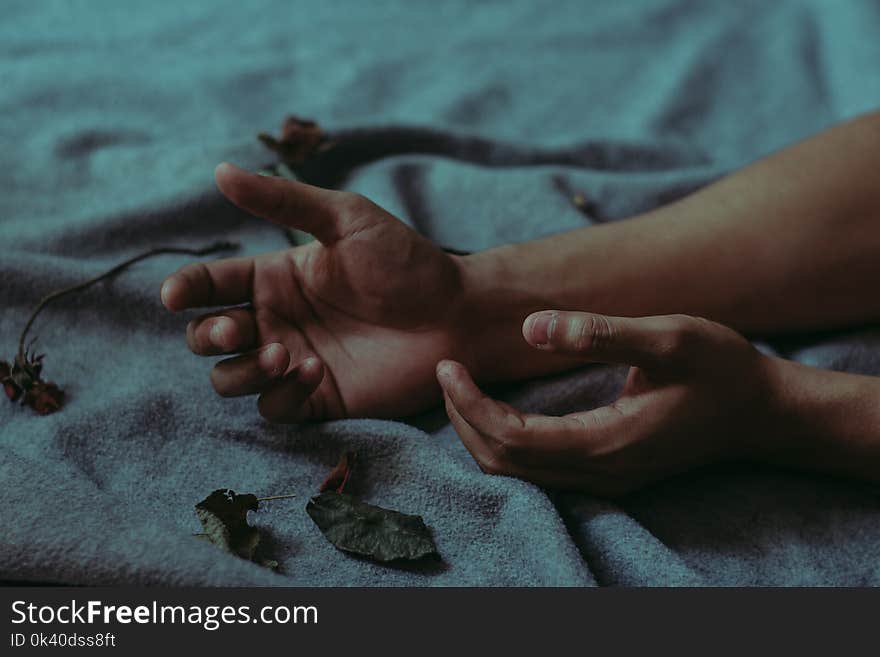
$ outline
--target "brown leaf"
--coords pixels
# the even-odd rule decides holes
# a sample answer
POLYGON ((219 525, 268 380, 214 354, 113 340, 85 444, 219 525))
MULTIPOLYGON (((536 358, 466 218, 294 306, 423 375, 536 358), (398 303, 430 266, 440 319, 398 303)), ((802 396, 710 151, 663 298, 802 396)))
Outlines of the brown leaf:
POLYGON ((337 465, 333 468, 319 488, 319 492, 324 492, 331 489, 338 493, 342 493, 350 477, 356 458, 356 453, 352 451, 347 451, 342 454, 337 465))

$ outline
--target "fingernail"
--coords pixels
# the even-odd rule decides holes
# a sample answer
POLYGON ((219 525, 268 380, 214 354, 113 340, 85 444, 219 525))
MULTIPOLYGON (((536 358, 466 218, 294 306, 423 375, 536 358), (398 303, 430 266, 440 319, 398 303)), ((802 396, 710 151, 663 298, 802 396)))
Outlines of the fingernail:
POLYGON ((258 351, 258 360, 259 366, 273 377, 279 376, 287 368, 287 364, 279 365, 279 351, 284 349, 283 345, 275 343, 265 346, 258 351))
POLYGON ((216 166, 214 172, 215 179, 221 179, 232 176, 241 176, 242 174, 250 176, 254 176, 259 175, 255 172, 253 172, 228 162, 224 161, 216 166))
POLYGON ((313 356, 305 359, 298 365, 294 374, 298 378, 305 376, 313 375, 316 368, 319 362, 318 358, 313 356))
POLYGON ((529 335, 533 343, 539 347, 546 347, 551 340, 558 321, 558 313, 554 312, 546 312, 533 315, 529 329, 529 335))
POLYGON ((220 318, 215 320, 211 327, 209 334, 209 338, 212 344, 221 348, 225 346, 224 333, 224 326, 229 320, 224 318, 220 318))
POLYGON ((160 292, 160 297, 161 301, 166 308, 170 308, 169 305, 169 297, 171 285, 171 279, 167 279, 162 285, 160 292))
POLYGON ((437 365, 436 372, 438 377, 444 379, 448 379, 451 375, 451 364, 447 361, 442 361, 437 365))

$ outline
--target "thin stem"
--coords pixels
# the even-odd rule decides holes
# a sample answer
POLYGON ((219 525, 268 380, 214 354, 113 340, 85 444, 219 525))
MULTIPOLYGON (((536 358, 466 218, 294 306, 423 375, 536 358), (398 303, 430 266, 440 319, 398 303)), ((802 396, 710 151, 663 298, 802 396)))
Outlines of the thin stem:
POLYGON ((297 496, 294 494, 289 494, 285 495, 278 495, 258 498, 257 501, 259 502, 263 502, 275 500, 295 498, 297 496))
POLYGON ((192 249, 177 247, 160 247, 152 249, 118 264, 106 272, 81 283, 49 293, 41 299, 32 313, 21 334, 19 342, 18 357, 21 363, 25 363, 25 342, 28 332, 39 313, 51 302, 67 295, 84 290, 101 281, 109 278, 138 262, 153 256, 165 254, 180 254, 198 256, 208 255, 220 251, 235 249, 238 245, 231 242, 221 241, 200 249, 192 249))

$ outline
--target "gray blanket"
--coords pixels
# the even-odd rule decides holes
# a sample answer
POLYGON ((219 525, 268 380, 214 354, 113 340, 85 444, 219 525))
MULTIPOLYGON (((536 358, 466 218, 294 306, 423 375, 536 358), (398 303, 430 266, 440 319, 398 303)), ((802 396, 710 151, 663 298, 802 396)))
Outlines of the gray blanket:
MULTIPOLYGON (((628 216, 679 197, 732 169, 847 117, 880 106, 880 5, 876 2, 696 2, 378 2, 28 2, 4 1, 0 35, 0 358, 10 358, 30 309, 44 292, 94 275, 130 255, 159 244, 198 245, 220 239, 237 240, 249 255, 286 246, 279 230, 234 209, 213 190, 212 169, 223 158, 251 168, 274 160, 253 138, 258 130, 274 130, 287 112, 315 118, 331 129, 374 131, 377 143, 400 143, 350 171, 340 184, 365 194, 444 245, 473 250, 628 216), (591 220, 572 207, 564 189, 583 189, 595 203, 591 220), (393 137, 430 129, 429 148, 408 148, 393 137)), ((163 277, 189 259, 164 255, 45 311, 35 326, 48 377, 65 387, 70 398, 60 413, 42 418, 0 399, 0 580, 89 584, 310 585, 473 585, 880 584, 880 496, 874 487, 768 469, 725 466, 687 474, 612 503, 579 494, 553 494, 518 480, 482 475, 438 411, 405 423, 352 419, 305 426, 271 426, 260 419, 253 399, 220 400, 206 379, 211 363, 188 353, 182 338, 187 318, 163 311, 157 295, 163 277), (343 450, 354 448, 363 459, 352 490, 372 503, 422 515, 433 530, 443 562, 405 569, 379 566, 335 551, 304 512, 305 502, 343 450), (237 558, 191 536, 200 529, 192 505, 220 486, 260 494, 296 493, 299 498, 266 503, 251 521, 263 530, 278 573, 237 558)), ((592 367, 561 376, 496 391, 521 408, 555 414, 591 407, 612 399, 622 382, 620 369, 592 367)), ((880 332, 864 328, 841 334, 784 339, 764 347, 811 364, 880 375, 880 332)))

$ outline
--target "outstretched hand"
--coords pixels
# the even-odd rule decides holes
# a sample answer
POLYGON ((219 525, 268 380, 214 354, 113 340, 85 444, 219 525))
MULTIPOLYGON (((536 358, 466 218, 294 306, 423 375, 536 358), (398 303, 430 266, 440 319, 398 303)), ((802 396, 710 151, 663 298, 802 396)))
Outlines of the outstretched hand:
POLYGON ((585 490, 609 496, 622 494, 659 479, 710 462, 750 456, 765 447, 758 438, 772 436, 783 420, 775 405, 775 359, 763 355, 735 331, 708 320, 681 315, 638 318, 609 317, 587 313, 546 311, 530 315, 522 325, 525 340, 537 349, 580 357, 583 361, 631 365, 622 395, 609 406, 559 417, 522 413, 481 393, 464 366, 451 360, 439 363, 436 374, 443 389, 447 412, 464 444, 485 472, 522 478, 547 487, 585 490))
POLYGON ((442 358, 469 359, 461 349, 459 313, 463 295, 459 261, 362 196, 249 173, 228 164, 220 164, 215 174, 219 189, 232 203, 257 216, 310 233, 318 240, 306 245, 253 257, 240 257, 187 265, 164 281, 161 291, 162 303, 173 312, 195 307, 223 307, 190 322, 185 335, 190 349, 198 355, 238 354, 214 366, 210 382, 222 396, 259 395, 260 414, 272 421, 283 422, 368 415, 390 417, 420 411, 440 395, 433 369, 442 358))

